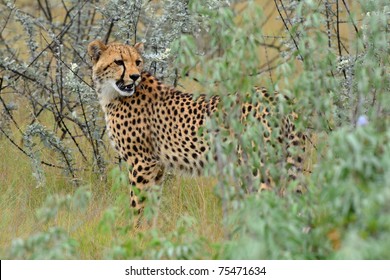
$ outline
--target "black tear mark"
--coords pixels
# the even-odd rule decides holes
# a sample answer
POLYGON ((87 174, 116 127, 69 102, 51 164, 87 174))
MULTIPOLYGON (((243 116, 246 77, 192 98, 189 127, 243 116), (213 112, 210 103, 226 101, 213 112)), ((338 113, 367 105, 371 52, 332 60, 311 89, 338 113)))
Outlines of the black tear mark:
MULTIPOLYGON (((123 71, 121 76, 120 81, 124 81, 124 78, 126 70, 125 63, 123 63, 123 71)), ((121 56, 122 62, 123 60, 124 62, 123 57, 121 52, 121 56)))

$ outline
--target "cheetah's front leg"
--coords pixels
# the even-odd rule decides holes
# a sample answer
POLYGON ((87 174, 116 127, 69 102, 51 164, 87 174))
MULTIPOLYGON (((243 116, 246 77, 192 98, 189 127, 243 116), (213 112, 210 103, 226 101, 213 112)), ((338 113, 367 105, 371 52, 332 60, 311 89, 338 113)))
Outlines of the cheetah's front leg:
POLYGON ((145 198, 145 193, 153 186, 161 184, 163 178, 164 170, 163 166, 156 160, 145 161, 145 159, 139 160, 136 157, 133 162, 130 163, 132 167, 129 173, 129 178, 131 186, 130 196, 130 200, 131 206, 135 209, 138 214, 142 213, 144 207, 146 196, 145 198))

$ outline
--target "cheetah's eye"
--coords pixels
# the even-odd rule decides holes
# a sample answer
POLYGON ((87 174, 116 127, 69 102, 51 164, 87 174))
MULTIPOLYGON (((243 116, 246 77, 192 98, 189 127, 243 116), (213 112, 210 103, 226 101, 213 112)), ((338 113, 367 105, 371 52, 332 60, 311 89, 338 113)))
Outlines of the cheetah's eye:
POLYGON ((137 59, 136 62, 136 66, 138 66, 143 62, 141 60, 137 59))
POLYGON ((123 66, 124 65, 124 61, 122 60, 115 60, 114 62, 118 65, 123 66))

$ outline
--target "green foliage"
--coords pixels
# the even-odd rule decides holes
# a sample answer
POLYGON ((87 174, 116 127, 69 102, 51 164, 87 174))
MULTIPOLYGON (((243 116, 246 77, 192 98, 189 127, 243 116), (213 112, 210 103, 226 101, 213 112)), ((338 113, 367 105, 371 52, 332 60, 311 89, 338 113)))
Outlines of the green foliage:
POLYGON ((41 232, 31 236, 27 240, 20 239, 16 239, 12 242, 12 246, 10 250, 10 254, 7 258, 14 259, 34 259, 38 260, 47 259, 77 259, 76 250, 77 242, 68 236, 68 235, 62 228, 53 227, 44 232, 41 232))
MULTIPOLYGON (((300 117, 296 127, 305 129, 305 133, 318 139, 314 153, 316 157, 312 172, 307 179, 308 191, 302 199, 289 195, 283 199, 274 194, 261 194, 259 199, 242 197, 242 190, 236 186, 251 186, 249 166, 254 166, 262 158, 267 158, 267 167, 272 175, 281 178, 277 182, 281 188, 286 171, 277 164, 277 157, 284 153, 277 148, 263 146, 255 121, 249 120, 247 128, 239 125, 239 113, 232 109, 227 117, 218 115, 207 128, 227 128, 212 139, 219 158, 211 170, 219 178, 218 191, 223 201, 226 235, 230 238, 223 246, 223 257, 232 258, 312 259, 337 258, 387 258, 389 249, 388 236, 388 218, 377 219, 388 216, 387 198, 389 186, 388 175, 390 159, 388 155, 389 100, 388 57, 388 25, 385 19, 388 12, 383 0, 360 5, 363 18, 363 29, 359 30, 355 23, 356 19, 346 5, 344 8, 354 31, 353 40, 341 42, 339 30, 335 33, 336 41, 331 35, 340 23, 332 16, 341 13, 339 6, 325 5, 319 6, 312 1, 301 1, 290 7, 291 13, 283 19, 286 27, 293 22, 287 32, 288 38, 285 59, 277 70, 279 74, 278 81, 284 84, 282 92, 296 100, 293 104, 286 104, 279 100, 278 108, 280 113, 297 112, 300 117), (238 145, 242 146, 244 158, 247 164, 241 169, 233 149, 238 145), (252 146, 253 141, 262 147, 260 158, 252 146), (361 243, 363 250, 355 249, 353 241, 361 243), (382 246, 375 246, 375 237, 383 241, 382 246), (225 137, 229 138, 225 143, 220 140, 225 137)), ((239 26, 235 25, 233 12, 229 9, 219 9, 210 15, 210 49, 221 48, 220 54, 200 61, 202 72, 195 77, 212 89, 211 94, 218 93, 222 98, 223 107, 230 108, 237 96, 225 93, 239 90, 240 100, 245 100, 245 94, 255 83, 248 77, 256 71, 257 61, 251 38, 261 37, 260 31, 253 27, 261 21, 251 19, 239 26)), ((194 40, 185 37, 180 44, 184 56, 180 62, 187 65, 197 61, 194 40)), ((242 18, 250 18, 252 8, 250 3, 242 18)))
MULTIPOLYGON (((206 136, 215 148, 210 153, 218 155, 218 161, 210 167, 210 174, 218 176, 218 192, 223 200, 223 206, 226 211, 237 209, 240 205, 240 200, 247 190, 252 191, 260 184, 259 180, 255 180, 252 175, 254 167, 260 169, 262 174, 266 173, 260 166, 260 160, 270 154, 275 154, 271 146, 259 151, 252 143, 264 147, 262 140, 263 130, 256 119, 249 117, 244 127, 240 121, 241 107, 233 105, 242 102, 267 102, 258 95, 248 95, 247 93, 254 93, 253 87, 257 85, 254 75, 258 70, 259 62, 257 50, 259 41, 262 37, 261 29, 257 27, 262 23, 263 15, 259 6, 250 1, 246 8, 240 15, 242 22, 238 25, 236 21, 237 13, 229 7, 221 7, 217 9, 210 9, 199 1, 193 1, 190 8, 205 14, 205 18, 208 29, 207 37, 209 38, 208 52, 202 56, 197 55, 195 39, 188 36, 182 37, 178 45, 178 51, 183 54, 179 59, 180 64, 192 67, 200 64, 201 72, 195 74, 195 78, 206 87, 208 96, 219 95, 221 99, 221 108, 228 108, 228 114, 218 114, 205 126, 209 132, 206 136), (246 161, 247 165, 239 164, 241 156, 246 161), (236 147, 241 147, 241 154, 236 153, 236 147), (253 165, 253 169, 247 167, 253 165)), ((181 68, 186 70, 185 66, 181 68)))
POLYGON ((79 188, 73 195, 67 195, 63 196, 57 194, 48 196, 42 207, 37 210, 36 213, 37 222, 47 226, 47 230, 36 233, 24 239, 22 238, 17 238, 13 240, 7 258, 12 259, 77 259, 78 255, 77 251, 78 243, 75 239, 71 237, 69 232, 62 228, 56 225, 52 226, 51 223, 57 218, 61 211, 74 212, 79 213, 85 211, 90 199, 90 193, 83 188, 79 188))
POLYGON ((137 222, 138 216, 135 216, 128 202, 128 183, 127 174, 116 168, 111 173, 113 180, 112 190, 116 198, 114 205, 106 210, 99 225, 100 231, 105 234, 109 233, 113 238, 107 251, 105 257, 111 259, 196 259, 207 258, 203 249, 208 243, 205 239, 193 233, 189 235, 189 231, 196 226, 196 222, 192 217, 186 216, 181 217, 177 222, 175 228, 169 233, 161 232, 156 225, 156 216, 158 216, 158 209, 150 209, 156 208, 157 201, 153 191, 147 194, 148 200, 155 203, 149 203, 147 208, 144 210, 143 225, 149 224, 150 228, 148 231, 140 232, 134 234, 134 227, 137 222))
POLYGON ((389 191, 390 183, 389 178, 390 162, 389 158, 390 152, 390 130, 382 131, 372 124, 364 127, 359 127, 354 130, 342 129, 336 132, 329 138, 330 147, 326 156, 321 162, 319 167, 313 175, 313 186, 317 186, 313 192, 317 197, 321 206, 317 209, 316 227, 323 227, 327 225, 340 234, 340 240, 343 244, 334 256, 335 258, 380 259, 388 259, 390 246, 388 235, 390 229, 389 210, 389 191), (348 154, 344 157, 339 157, 340 154, 348 154))
POLYGON ((231 232, 238 238, 234 238, 225 245, 226 258, 262 259, 388 259, 390 247, 388 235, 390 229, 389 206, 390 183, 389 179, 390 131, 382 133, 372 125, 351 130, 341 129, 328 138, 329 147, 327 153, 312 174, 309 190, 304 196, 290 195, 282 199, 272 193, 262 194, 259 199, 251 198, 245 201, 245 207, 232 216, 231 223, 231 232), (346 153, 347 157, 338 157, 346 153))

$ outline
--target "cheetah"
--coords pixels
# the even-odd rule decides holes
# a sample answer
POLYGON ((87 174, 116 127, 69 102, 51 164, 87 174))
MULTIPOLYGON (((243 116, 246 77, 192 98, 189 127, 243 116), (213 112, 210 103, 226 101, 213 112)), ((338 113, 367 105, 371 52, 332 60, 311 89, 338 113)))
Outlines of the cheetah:
MULTIPOLYGON (((192 174, 201 175, 208 161, 207 154, 210 148, 207 142, 199 132, 200 128, 205 125, 206 120, 219 108, 220 99, 217 95, 207 99, 205 95, 201 95, 195 99, 191 93, 185 93, 163 83, 143 69, 143 43, 138 43, 133 46, 117 43, 104 44, 101 40, 95 40, 88 45, 88 53, 92 61, 92 77, 99 101, 105 116, 106 124, 109 137, 120 157, 130 165, 129 180, 131 185, 130 196, 131 206, 140 213, 144 207, 145 197, 138 195, 152 186, 161 184, 165 170, 170 169, 180 170, 192 174)), ((271 127, 264 118, 269 113, 268 107, 261 111, 259 105, 254 106, 248 104, 243 106, 243 119, 251 110, 256 111, 255 115, 270 133, 271 127)), ((294 127, 290 119, 286 118, 284 122, 284 127, 281 131, 281 135, 294 145, 298 145, 302 138, 294 134, 294 127)), ((255 91, 267 98, 271 98, 265 89, 259 88, 255 91)), ((298 157, 295 163, 297 171, 301 171, 302 158, 298 157)))

